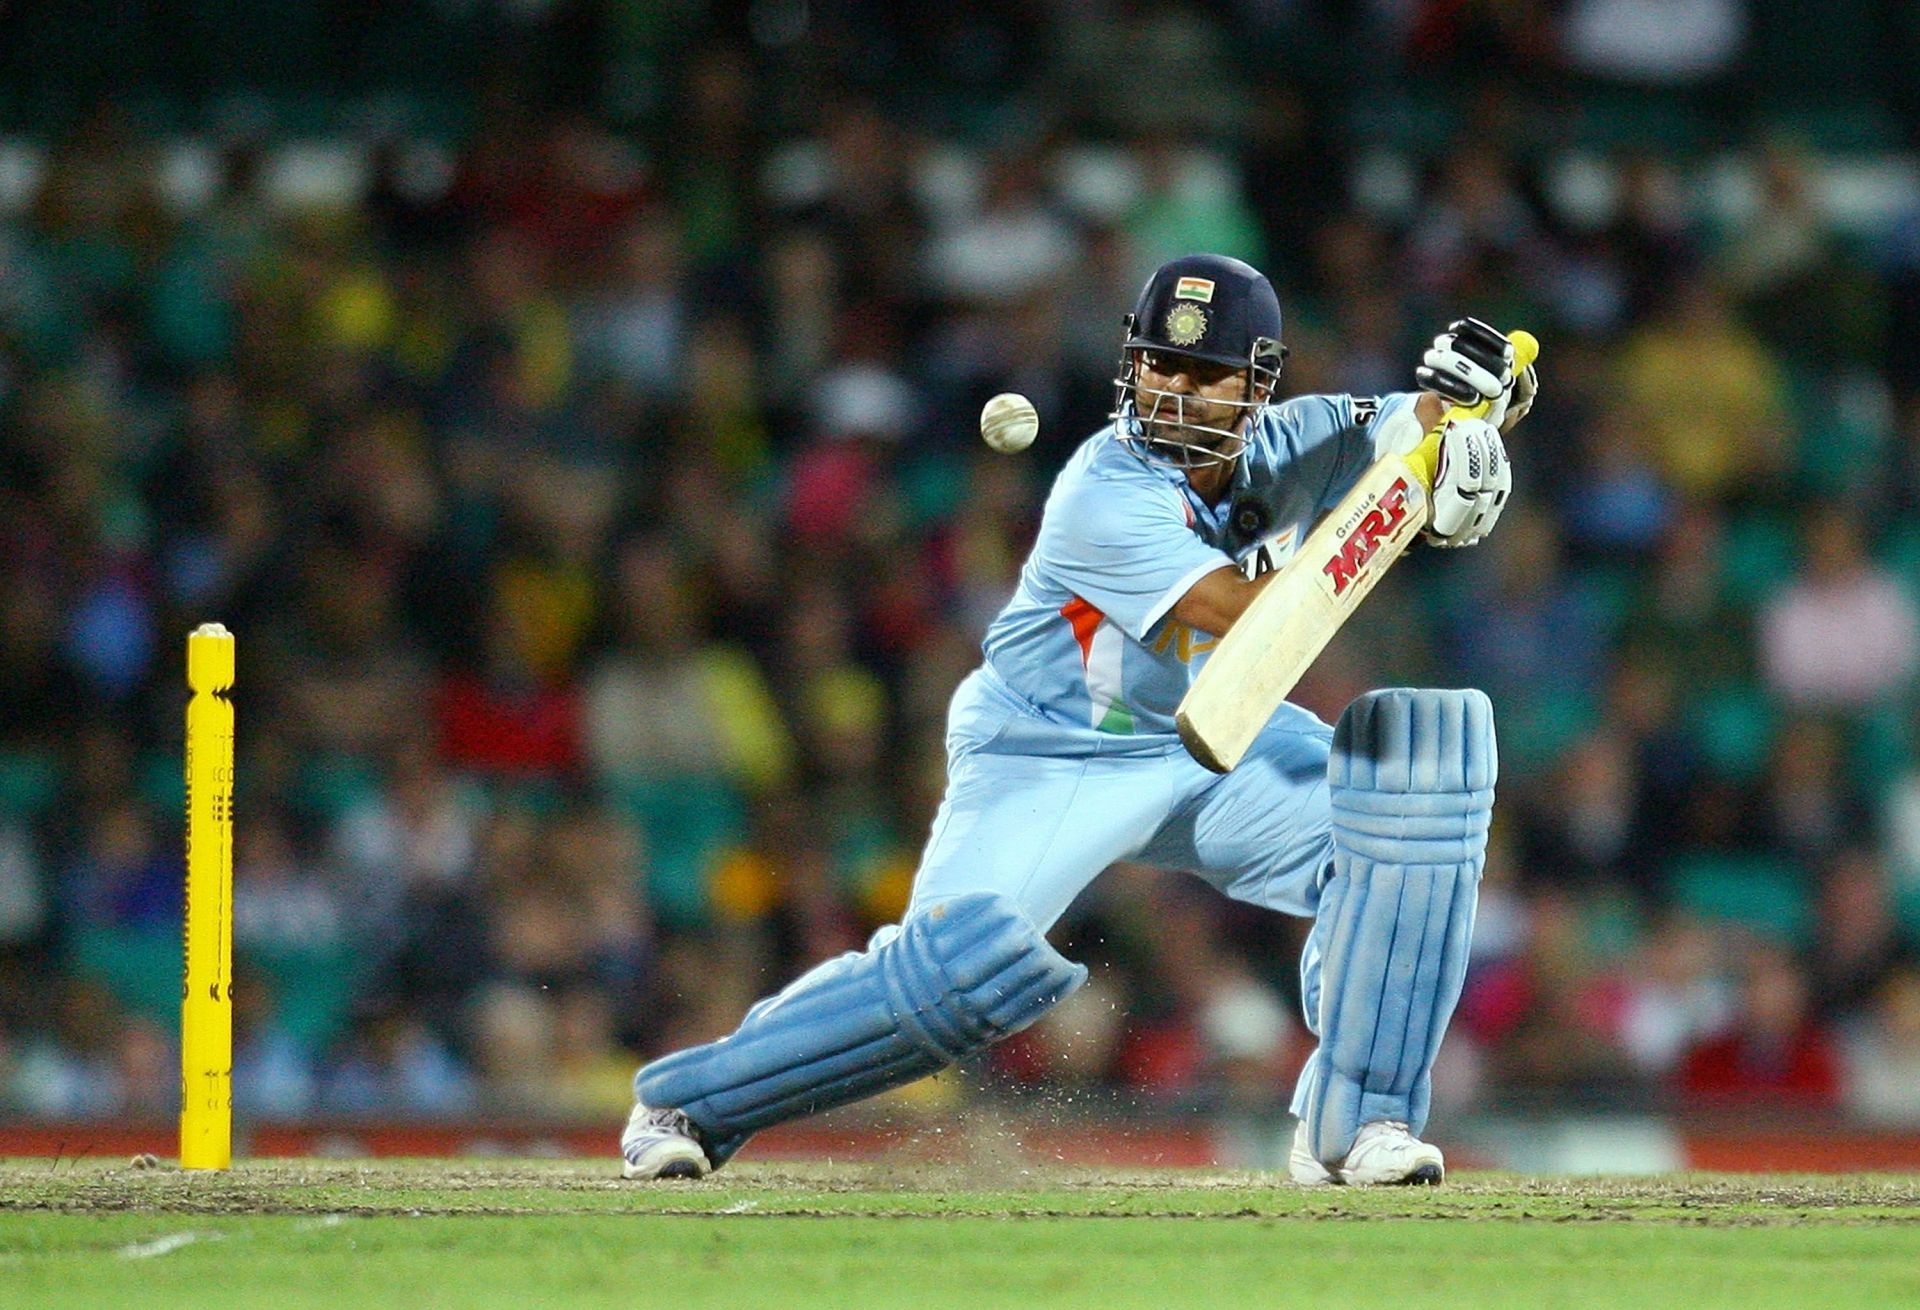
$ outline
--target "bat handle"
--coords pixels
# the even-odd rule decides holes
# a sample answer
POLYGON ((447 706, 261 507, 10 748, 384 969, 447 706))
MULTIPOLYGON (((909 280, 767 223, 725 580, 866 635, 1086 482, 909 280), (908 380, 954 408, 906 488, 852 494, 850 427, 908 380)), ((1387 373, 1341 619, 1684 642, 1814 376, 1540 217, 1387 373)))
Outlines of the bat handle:
MULTIPOLYGON (((1446 410, 1438 424, 1425 435, 1421 442, 1407 458, 1430 492, 1437 477, 1440 438, 1447 424, 1457 419, 1483 417, 1491 407, 1491 401, 1483 400, 1470 406, 1452 405, 1446 410)), ((1533 365, 1539 354, 1540 346, 1536 337, 1524 329, 1514 329, 1508 335, 1514 346, 1514 370, 1516 375, 1533 365)))

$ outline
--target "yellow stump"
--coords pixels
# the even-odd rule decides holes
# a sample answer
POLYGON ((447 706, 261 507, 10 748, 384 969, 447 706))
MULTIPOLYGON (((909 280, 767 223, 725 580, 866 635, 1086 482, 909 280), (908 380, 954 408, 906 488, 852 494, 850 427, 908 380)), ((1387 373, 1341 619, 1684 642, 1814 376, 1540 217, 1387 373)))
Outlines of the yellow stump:
POLYGON ((182 1077, 179 1157, 183 1169, 226 1169, 231 1161, 233 787, 234 783, 234 711, 230 696, 235 674, 235 641, 223 625, 208 622, 195 629, 188 639, 188 702, 185 739, 186 818, 186 878, 182 1020, 182 1077))

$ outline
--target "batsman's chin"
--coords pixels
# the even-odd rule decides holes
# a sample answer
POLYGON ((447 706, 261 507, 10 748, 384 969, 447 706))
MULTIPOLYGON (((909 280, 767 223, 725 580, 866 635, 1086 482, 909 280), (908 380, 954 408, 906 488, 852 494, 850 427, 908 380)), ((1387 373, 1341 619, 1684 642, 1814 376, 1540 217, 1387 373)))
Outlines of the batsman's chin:
POLYGON ((1200 429, 1154 423, 1146 425, 1144 449, 1160 462, 1181 468, 1198 468, 1216 464, 1230 464, 1237 460, 1245 445, 1243 438, 1214 429, 1200 429))
POLYGON ((1153 422, 1148 426, 1154 437, 1208 449, 1212 449, 1239 440, 1231 433, 1231 420, 1218 423, 1204 421, 1205 416, 1190 416, 1188 422, 1179 423, 1163 421, 1153 422))

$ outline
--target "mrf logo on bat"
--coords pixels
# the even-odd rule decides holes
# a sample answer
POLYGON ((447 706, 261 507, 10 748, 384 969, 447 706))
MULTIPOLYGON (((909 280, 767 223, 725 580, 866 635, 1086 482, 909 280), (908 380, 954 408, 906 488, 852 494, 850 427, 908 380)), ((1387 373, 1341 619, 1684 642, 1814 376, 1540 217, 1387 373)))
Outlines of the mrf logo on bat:
POLYGON ((1352 527, 1343 526, 1338 533, 1341 543, 1338 551, 1329 557, 1322 566, 1322 573, 1331 580, 1333 594, 1337 597, 1343 594, 1383 543, 1395 537, 1412 519, 1408 501, 1412 493, 1408 479, 1398 478, 1379 497, 1377 502, 1357 508, 1350 520, 1352 527))

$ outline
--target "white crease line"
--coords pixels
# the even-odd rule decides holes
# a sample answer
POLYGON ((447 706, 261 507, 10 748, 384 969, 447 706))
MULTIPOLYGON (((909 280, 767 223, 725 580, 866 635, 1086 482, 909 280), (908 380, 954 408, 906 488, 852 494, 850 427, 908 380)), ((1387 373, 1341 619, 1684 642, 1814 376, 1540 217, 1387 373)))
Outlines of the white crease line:
POLYGON ((222 1234, 188 1231, 164 1236, 148 1242, 131 1244, 121 1247, 117 1253, 122 1259, 144 1259, 164 1256, 196 1242, 221 1240, 222 1234))
POLYGON ((743 1200, 714 1213, 721 1215, 733 1215, 747 1213, 758 1209, 758 1203, 751 1200, 743 1200))

